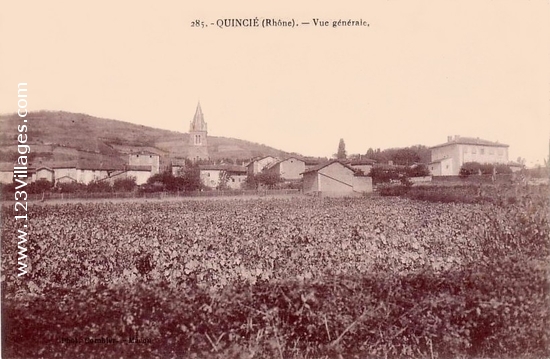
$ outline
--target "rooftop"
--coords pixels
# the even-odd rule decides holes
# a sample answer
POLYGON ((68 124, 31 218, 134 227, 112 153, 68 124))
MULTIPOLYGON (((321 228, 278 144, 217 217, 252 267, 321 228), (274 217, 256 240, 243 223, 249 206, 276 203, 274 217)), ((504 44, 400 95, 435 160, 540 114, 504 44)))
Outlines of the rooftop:
POLYGON ((314 166, 307 169, 302 174, 319 171, 319 170, 332 164, 337 163, 349 169, 355 173, 357 172, 356 169, 353 168, 346 164, 341 161, 337 160, 334 160, 314 166))
POLYGON ((233 165, 199 165, 200 170, 213 170, 230 172, 245 173, 247 172, 247 168, 243 166, 233 165))
POLYGON ((446 143, 441 144, 431 147, 431 149, 457 144, 472 145, 490 146, 497 147, 509 147, 509 145, 491 141, 486 140, 478 138, 468 137, 464 137, 456 135, 455 137, 449 135, 446 143))

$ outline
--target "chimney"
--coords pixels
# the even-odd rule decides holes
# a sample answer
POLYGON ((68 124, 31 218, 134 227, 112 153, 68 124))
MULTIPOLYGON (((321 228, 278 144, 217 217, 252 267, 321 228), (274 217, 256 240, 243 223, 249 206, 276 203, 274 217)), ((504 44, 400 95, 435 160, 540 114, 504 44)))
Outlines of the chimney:
POLYGON ((447 136, 447 142, 451 142, 452 140, 452 136, 447 136))
POLYGON ((455 140, 459 139, 460 136, 458 135, 456 135, 454 136, 455 140))

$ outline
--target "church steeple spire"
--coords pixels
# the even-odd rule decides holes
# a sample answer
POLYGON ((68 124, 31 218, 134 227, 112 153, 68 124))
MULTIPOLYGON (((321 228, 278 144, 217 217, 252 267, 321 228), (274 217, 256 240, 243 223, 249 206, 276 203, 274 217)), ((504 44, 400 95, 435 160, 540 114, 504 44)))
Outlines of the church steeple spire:
POLYGON ((201 107, 200 102, 198 102, 195 114, 190 126, 190 132, 197 131, 207 131, 207 125, 205 121, 204 120, 204 115, 203 115, 201 107))
POLYGON ((189 147, 188 158, 194 161, 201 160, 205 160, 209 159, 207 141, 207 124, 204 120, 204 116, 199 102, 197 106, 195 114, 190 124, 189 137, 189 147))

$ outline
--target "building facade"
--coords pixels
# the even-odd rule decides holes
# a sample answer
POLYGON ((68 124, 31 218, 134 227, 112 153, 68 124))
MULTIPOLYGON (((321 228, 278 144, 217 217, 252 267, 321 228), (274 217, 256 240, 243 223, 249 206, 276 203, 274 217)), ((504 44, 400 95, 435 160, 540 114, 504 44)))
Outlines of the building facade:
POLYGON ((357 175, 355 170, 351 167, 339 161, 333 161, 310 168, 303 173, 303 192, 306 194, 319 194, 323 196, 359 196, 365 193, 369 193, 373 191, 372 182, 372 178, 365 176, 357 175))
POLYGON ((431 147, 431 162, 427 165, 433 176, 455 176, 459 175, 462 164, 469 162, 473 162, 495 164, 499 163, 504 164, 508 164, 508 151, 509 145, 477 138, 473 138, 457 136, 449 136, 446 143, 431 147))
POLYGON ((301 160, 294 157, 290 157, 273 163, 266 167, 267 172, 279 175, 281 179, 291 181, 295 180, 299 180, 302 178, 302 174, 306 169, 305 162, 301 160))
POLYGON ((198 103, 194 117, 190 124, 189 137, 189 141, 188 158, 193 161, 208 160, 209 156, 207 142, 207 123, 205 122, 200 103, 198 103))
POLYGON ((275 157, 271 156, 263 156, 265 157, 260 157, 252 159, 246 166, 247 167, 248 175, 251 176, 255 175, 263 171, 263 169, 267 167, 271 164, 277 162, 279 159, 275 157))
POLYGON ((200 178, 203 185, 212 189, 241 189, 247 178, 247 171, 246 167, 234 165, 200 165, 200 178))
POLYGON ((375 161, 373 160, 365 159, 363 160, 352 160, 349 164, 353 169, 362 171, 364 175, 369 175, 370 172, 375 163, 375 161))
POLYGON ((133 153, 129 154, 129 158, 128 165, 131 166, 137 166, 141 167, 146 166, 150 166, 150 176, 160 173, 160 156, 154 153, 145 151, 142 151, 138 153, 133 153))
POLYGON ((36 171, 36 180, 44 179, 48 181, 53 183, 54 181, 54 170, 48 167, 39 167, 36 171))

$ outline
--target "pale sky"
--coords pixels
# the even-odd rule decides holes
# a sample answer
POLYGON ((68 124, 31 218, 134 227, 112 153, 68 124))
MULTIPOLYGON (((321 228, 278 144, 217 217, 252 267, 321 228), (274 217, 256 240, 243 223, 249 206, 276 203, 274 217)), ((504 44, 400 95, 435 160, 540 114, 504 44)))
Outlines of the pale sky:
POLYGON ((265 144, 286 151, 316 156, 330 156, 336 152, 340 137, 345 140, 348 153, 365 153, 370 148, 402 147, 418 144, 432 146, 446 141, 448 135, 470 136, 510 144, 510 161, 523 156, 531 166, 548 156, 550 132, 550 6, 547 0, 517 1, 344 1, 323 4, 319 1, 230 1, 46 1, 4 2, 0 9, 0 113, 17 112, 17 83, 28 82, 29 110, 65 110, 187 133, 199 99, 211 135, 237 138, 265 144), (350 19, 367 21, 371 26, 346 28, 300 26, 296 28, 191 28, 191 22, 198 18, 209 24, 219 19, 256 17, 302 21, 350 19))

